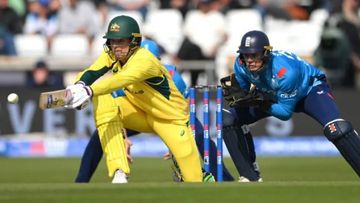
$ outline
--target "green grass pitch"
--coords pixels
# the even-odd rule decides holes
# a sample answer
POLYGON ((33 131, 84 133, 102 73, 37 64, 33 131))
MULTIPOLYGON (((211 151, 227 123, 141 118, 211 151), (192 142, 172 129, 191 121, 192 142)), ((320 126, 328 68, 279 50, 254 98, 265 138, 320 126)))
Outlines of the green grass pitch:
MULTIPOLYGON (((355 203, 360 201, 360 182, 358 177, 341 157, 278 157, 260 157, 259 161, 264 181, 263 183, 206 183, 202 184, 176 183, 172 182, 170 165, 171 161, 165 161, 160 158, 145 158, 135 157, 135 161, 132 166, 132 173, 129 184, 123 185, 110 185, 112 179, 108 178, 104 161, 100 164, 90 184, 77 184, 73 183, 80 162, 80 158, 44 158, 18 159, 0 158, 0 203, 10 202, 33 203, 45 202, 54 203, 60 202, 69 203, 114 202, 125 203, 132 202, 145 203, 172 202, 195 202, 199 203, 218 202, 223 203, 238 202, 251 203, 284 202, 291 203, 324 202, 355 203)), ((238 177, 231 160, 227 158, 226 164, 234 176, 238 177)))

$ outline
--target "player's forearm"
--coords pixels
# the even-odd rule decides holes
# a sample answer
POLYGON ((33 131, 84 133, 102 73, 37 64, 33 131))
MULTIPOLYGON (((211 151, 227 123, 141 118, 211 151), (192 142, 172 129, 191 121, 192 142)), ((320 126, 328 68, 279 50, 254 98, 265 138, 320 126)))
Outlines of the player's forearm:
POLYGON ((104 80, 102 80, 93 84, 90 86, 93 92, 93 96, 96 96, 105 94, 109 94, 121 88, 123 88, 127 86, 136 82, 140 81, 140 79, 135 77, 122 74, 117 74, 113 76, 104 80))

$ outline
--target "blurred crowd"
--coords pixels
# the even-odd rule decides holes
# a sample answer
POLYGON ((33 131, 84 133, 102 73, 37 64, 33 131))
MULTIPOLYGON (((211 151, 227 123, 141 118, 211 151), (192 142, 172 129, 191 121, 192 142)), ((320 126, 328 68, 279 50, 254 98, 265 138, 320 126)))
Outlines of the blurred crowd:
MULTIPOLYGON (((56 36, 70 34, 79 34, 86 37, 89 49, 100 49, 96 41, 104 34, 109 19, 119 12, 137 12, 142 25, 142 32, 148 38, 152 38, 159 43, 171 62, 176 64, 188 60, 212 60, 225 65, 216 67, 223 70, 217 70, 219 77, 230 72, 232 59, 225 58, 226 62, 221 62, 220 56, 224 56, 224 44, 232 43, 231 49, 232 57, 236 52, 237 44, 241 37, 236 30, 250 24, 249 29, 257 28, 266 31, 270 25, 266 25, 267 19, 276 19, 286 21, 306 22, 311 20, 313 13, 321 10, 326 14, 320 25, 321 31, 316 48, 311 54, 310 61, 327 72, 330 81, 333 86, 360 87, 360 18, 359 14, 360 0, 225 0, 0 0, 0 55, 11 56, 19 55, 16 44, 16 35, 40 35, 46 37, 46 48, 49 55, 53 47, 53 41, 56 36), (171 31, 175 33, 176 27, 160 30, 156 26, 164 26, 151 14, 163 10, 177 10, 180 14, 181 29, 176 36, 169 37, 168 42, 161 36, 171 36, 171 31), (259 20, 251 17, 237 18, 230 28, 226 26, 229 22, 229 15, 233 10, 251 10, 258 12, 259 20), (233 32, 237 41, 231 40, 233 32), (259 23, 260 27, 250 26, 259 23)), ((195 85, 202 70, 192 70, 190 83, 195 85)), ((173 20, 169 26, 178 23, 173 20)))

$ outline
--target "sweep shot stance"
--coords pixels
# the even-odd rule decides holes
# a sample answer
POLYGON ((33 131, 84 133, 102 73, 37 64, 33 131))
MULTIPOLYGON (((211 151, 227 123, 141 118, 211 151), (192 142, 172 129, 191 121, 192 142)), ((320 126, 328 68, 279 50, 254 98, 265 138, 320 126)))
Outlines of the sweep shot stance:
POLYGON ((65 107, 70 108, 83 108, 84 104, 92 98, 94 107, 95 124, 98 131, 101 144, 106 157, 109 176, 126 176, 130 171, 123 135, 122 128, 128 128, 140 132, 147 132, 159 135, 172 153, 178 163, 185 182, 202 182, 202 175, 200 157, 189 124, 189 110, 188 102, 176 87, 169 73, 157 58, 148 50, 140 47, 142 37, 137 22, 131 17, 122 15, 112 19, 105 35, 107 49, 98 58, 91 66, 79 74, 76 84, 66 87, 72 94, 65 107), (110 93, 123 88, 126 96, 114 100, 110 93), (110 77, 103 80, 97 80, 107 72, 113 73, 110 77))
MULTIPOLYGON (((80 183, 89 182, 99 163, 102 157, 103 153, 97 130, 92 134, 92 135, 82 157, 80 166, 78 174, 74 182, 80 183)), ((216 157, 216 153, 217 153, 215 144, 211 139, 210 148, 210 173, 204 172, 203 175, 203 182, 213 182, 217 176, 216 157)), ((168 64, 164 64, 165 68, 168 70, 174 81, 177 88, 182 94, 186 99, 188 96, 188 89, 186 84, 174 65, 168 64)), ((201 155, 203 156, 204 147, 203 132, 203 126, 197 118, 196 120, 196 129, 195 138, 197 146, 201 155)), ((141 42, 141 47, 148 49, 152 53, 160 60, 160 47, 153 40, 146 39, 141 42)), ((173 158, 174 164, 172 167, 174 171, 173 177, 175 181, 182 181, 181 172, 176 167, 177 163, 173 158)), ((234 179, 228 171, 223 163, 223 181, 233 181, 234 179)), ((126 96, 122 89, 116 91, 111 94, 115 99, 126 96)), ((127 137, 134 136, 140 133, 130 129, 126 129, 126 133, 127 137)), ((130 150, 128 150, 128 157, 131 161, 132 159, 130 154, 130 150)), ((128 180, 124 179, 120 179, 120 183, 124 183, 128 180)), ((126 142, 130 141, 126 138, 126 142)), ((116 181, 119 179, 115 179, 112 181, 116 181)))

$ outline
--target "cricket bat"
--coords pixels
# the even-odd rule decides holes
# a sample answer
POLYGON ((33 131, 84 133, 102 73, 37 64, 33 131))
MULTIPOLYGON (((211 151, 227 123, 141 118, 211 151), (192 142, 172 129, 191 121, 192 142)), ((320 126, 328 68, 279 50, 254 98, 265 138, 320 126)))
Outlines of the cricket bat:
POLYGON ((71 98, 71 91, 67 89, 64 89, 60 90, 46 92, 42 92, 40 95, 39 102, 39 108, 45 110, 43 109, 48 109, 64 107, 64 105, 66 105, 71 98))

